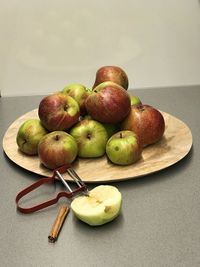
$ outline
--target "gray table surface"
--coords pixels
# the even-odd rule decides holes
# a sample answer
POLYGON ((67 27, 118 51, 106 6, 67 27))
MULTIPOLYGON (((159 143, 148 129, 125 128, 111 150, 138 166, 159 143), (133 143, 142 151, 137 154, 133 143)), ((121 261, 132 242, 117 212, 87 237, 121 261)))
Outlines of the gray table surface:
MULTIPOLYGON (((0 159, 1 175, 0 200, 0 266, 93 266, 102 266, 106 267, 119 266, 171 266, 200 267, 200 178, 199 169, 200 148, 199 144, 200 134, 200 121, 199 117, 200 109, 200 86, 191 86, 189 87, 132 90, 132 92, 140 97, 142 101, 171 114, 184 121, 191 129, 193 136, 193 147, 189 154, 182 160, 176 164, 157 173, 140 178, 122 182, 113 183, 123 194, 123 206, 121 215, 114 221, 101 227, 90 227, 74 218, 71 212, 67 218, 58 240, 55 244, 48 243, 47 237, 57 213, 59 205, 30 215, 24 215, 16 211, 15 196, 23 188, 41 177, 24 170, 17 166, 8 159, 1 148, 0 159)), ((0 99, 0 136, 2 141, 5 132, 11 123, 23 114, 37 107, 43 96, 33 96, 31 97, 6 97, 0 99)), ((39 201, 46 197, 52 196, 55 192, 60 190, 62 186, 58 181, 56 188, 49 186, 45 186, 37 194, 31 195, 30 199, 39 201)), ((89 189, 96 185, 90 184, 89 189)))

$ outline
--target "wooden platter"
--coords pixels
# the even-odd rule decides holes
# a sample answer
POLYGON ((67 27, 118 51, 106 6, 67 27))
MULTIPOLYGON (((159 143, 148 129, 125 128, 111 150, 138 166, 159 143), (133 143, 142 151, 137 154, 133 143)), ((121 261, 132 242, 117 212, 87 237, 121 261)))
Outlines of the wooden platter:
MULTIPOLYGON (((98 183, 132 179, 156 172, 172 165, 184 158, 188 153, 192 146, 192 135, 188 126, 183 122, 177 118, 167 113, 161 111, 164 117, 166 125, 166 128, 164 136, 161 141, 153 145, 144 148, 141 160, 129 166, 118 166, 109 162, 105 156, 98 159, 78 159, 74 162, 73 166, 82 179, 87 183, 92 182, 98 183)), ((16 143, 16 136, 20 125, 26 120, 32 118, 38 118, 37 109, 35 109, 25 114, 12 123, 6 132, 3 139, 3 148, 6 154, 10 159, 12 161, 23 168, 37 174, 48 177, 52 175, 52 171, 49 170, 41 165, 38 156, 28 156, 20 152, 16 143)), ((71 179, 67 174, 63 174, 65 179, 71 181, 71 179)))

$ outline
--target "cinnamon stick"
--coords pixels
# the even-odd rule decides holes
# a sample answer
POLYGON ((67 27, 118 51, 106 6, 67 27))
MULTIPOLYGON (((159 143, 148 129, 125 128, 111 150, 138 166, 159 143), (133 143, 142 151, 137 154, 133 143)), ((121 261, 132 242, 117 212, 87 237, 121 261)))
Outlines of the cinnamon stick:
POLYGON ((54 243, 57 239, 60 231, 67 215, 70 209, 67 205, 62 205, 64 206, 61 206, 58 213, 51 230, 49 235, 48 238, 49 242, 54 243))

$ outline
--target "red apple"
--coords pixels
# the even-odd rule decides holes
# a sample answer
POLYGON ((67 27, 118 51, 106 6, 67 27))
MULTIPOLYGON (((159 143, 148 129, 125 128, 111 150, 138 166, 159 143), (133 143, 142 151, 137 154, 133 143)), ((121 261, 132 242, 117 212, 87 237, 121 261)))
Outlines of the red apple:
POLYGON ((44 136, 39 143, 38 148, 38 155, 40 160, 43 165, 50 169, 55 169, 64 165, 72 163, 75 159, 77 155, 78 151, 77 143, 73 137, 67 133, 63 131, 54 131, 44 136))
POLYGON ((124 119, 128 114, 130 112, 131 106, 130 96, 129 95, 125 89, 119 85, 115 83, 108 81, 109 82, 104 82, 98 85, 88 97, 85 102, 85 104, 87 111, 92 118, 103 123, 118 123, 124 119))
POLYGON ((66 94, 70 96, 76 100, 79 105, 80 109, 80 114, 83 115, 86 113, 85 102, 86 98, 87 98, 91 91, 87 88, 84 85, 75 83, 76 84, 70 84, 65 87, 62 91, 62 93, 66 94))
POLYGON ((128 83, 129 85, 128 78, 128 77, 124 70, 119 67, 115 66, 102 66, 96 73, 96 79, 94 84, 93 87, 94 88, 101 83, 107 81, 111 81, 116 83, 120 85, 125 89, 128 89, 128 83))
POLYGON ((165 127, 165 122, 163 116, 158 110, 153 107, 149 105, 142 104, 140 105, 135 105, 131 106, 131 111, 127 117, 124 120, 121 125, 121 129, 124 130, 130 130, 134 132, 138 135, 143 147, 155 143, 161 139, 164 133, 165 127))
POLYGON ((49 95, 43 98, 39 105, 38 115, 44 127, 50 131, 61 130, 66 130, 68 129, 78 121, 80 115, 80 111, 78 103, 71 97, 67 95, 61 93, 57 93, 55 94, 49 95))

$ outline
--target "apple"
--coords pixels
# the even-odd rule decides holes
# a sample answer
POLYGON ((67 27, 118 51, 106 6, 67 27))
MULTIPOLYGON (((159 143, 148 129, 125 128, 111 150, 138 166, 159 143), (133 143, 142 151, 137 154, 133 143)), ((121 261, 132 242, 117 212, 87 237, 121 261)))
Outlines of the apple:
POLYGON ((109 139, 113 134, 114 134, 120 130, 120 126, 117 124, 102 123, 107 132, 108 136, 109 139))
POLYGON ((128 81, 128 77, 124 70, 119 67, 115 66, 102 66, 96 73, 96 77, 95 82, 93 86, 94 89, 95 87, 103 82, 107 81, 111 81, 116 83, 123 87, 123 88, 127 90, 129 82, 128 81))
MULTIPOLYGON (((112 135, 120 130, 120 126, 117 124, 102 123, 102 124, 106 130, 108 135, 108 137, 109 139, 112 135)), ((93 118, 89 115, 84 115, 86 116, 82 116, 81 119, 82 120, 87 119, 89 120, 93 118)))
POLYGON ((106 148, 106 153, 110 161, 115 164, 120 165, 129 165, 134 163, 140 159, 141 157, 142 151, 142 147, 139 139, 137 135, 132 131, 124 130, 125 131, 120 131, 111 136, 107 143, 106 148))
POLYGON ((84 158, 93 158, 103 156, 105 153, 106 144, 108 139, 108 136, 106 130, 102 124, 94 120, 88 119, 84 119, 86 120, 82 120, 70 129, 70 135, 72 135, 76 141, 78 145, 78 156, 84 158))
POLYGON ((134 95, 130 95, 131 103, 131 105, 135 105, 142 104, 142 103, 138 96, 134 95))
POLYGON ((62 91, 62 93, 66 94, 70 96, 76 100, 79 105, 80 109, 80 114, 82 115, 86 113, 85 102, 86 99, 90 93, 90 90, 85 87, 85 86, 81 84, 78 84, 74 83, 76 84, 71 84, 66 86, 62 91))
POLYGON ((164 133, 165 129, 165 123, 163 115, 155 108, 151 106, 146 104, 141 104, 143 105, 139 105, 133 106, 131 107, 131 111, 121 124, 121 129, 124 130, 129 130, 133 131, 138 135, 141 142, 143 146, 144 147, 148 145, 153 144, 159 141, 162 137, 164 133))
POLYGON ((122 196, 120 192, 116 187, 109 185, 101 185, 94 188, 90 191, 88 196, 84 195, 85 196, 80 196, 74 199, 71 204, 71 208, 77 218, 91 226, 97 226, 102 225, 111 221, 117 217, 120 213, 122 205, 122 196))
POLYGON ((57 93, 55 94, 49 95, 43 98, 39 105, 38 114, 41 121, 45 128, 49 130, 49 131, 62 130, 67 130, 79 120, 80 112, 79 106, 76 100, 69 96, 61 93, 57 93))
POLYGON ((39 143, 38 148, 38 155, 41 163, 46 167, 50 169, 55 169, 64 165, 72 163, 76 158, 78 151, 77 143, 73 137, 67 133, 63 131, 54 131, 50 133, 49 133, 43 137, 39 143))
POLYGON ((104 82, 98 85, 93 91, 87 98, 85 102, 85 104, 88 114, 94 119, 100 122, 105 123, 109 123, 114 124, 118 123, 124 119, 128 114, 130 112, 131 106, 130 97, 126 90, 118 84, 108 81, 109 82, 104 82))
POLYGON ((27 119, 19 128, 17 134, 16 141, 18 146, 20 150, 21 151, 28 155, 37 155, 38 151, 38 145, 42 137, 48 133, 46 129, 44 128, 39 119, 27 119))

